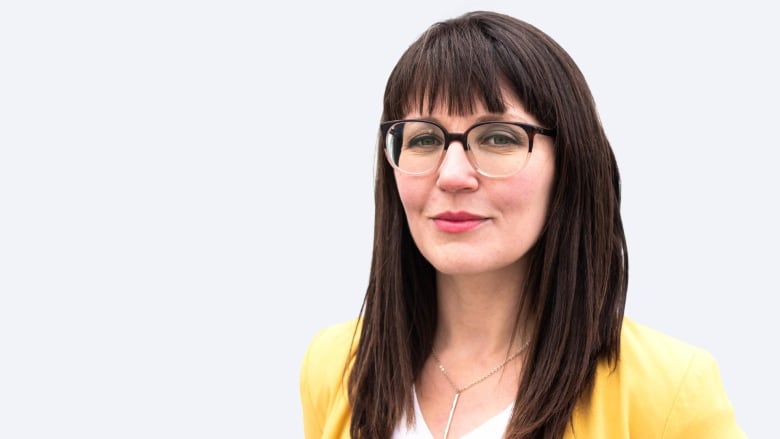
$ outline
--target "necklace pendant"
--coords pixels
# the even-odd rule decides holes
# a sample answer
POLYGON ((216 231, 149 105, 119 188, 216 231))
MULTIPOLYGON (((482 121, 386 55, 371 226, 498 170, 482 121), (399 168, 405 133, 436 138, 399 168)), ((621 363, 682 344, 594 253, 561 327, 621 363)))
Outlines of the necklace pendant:
POLYGON ((503 362, 478 379, 463 387, 458 387, 450 377, 440 360, 436 354, 435 350, 431 349, 431 355, 437 363, 438 368, 444 377, 455 391, 456 392, 453 399, 446 426, 445 427, 443 435, 443 439, 447 439, 458 401, 461 393, 484 381, 505 367, 507 363, 518 357, 528 346, 529 342, 527 341, 516 353, 510 356, 503 362))
POLYGON ((451 424, 457 404, 459 398, 460 392, 456 392, 458 393, 455 393, 450 412, 449 413, 448 420, 444 430, 443 439, 447 439, 451 424))

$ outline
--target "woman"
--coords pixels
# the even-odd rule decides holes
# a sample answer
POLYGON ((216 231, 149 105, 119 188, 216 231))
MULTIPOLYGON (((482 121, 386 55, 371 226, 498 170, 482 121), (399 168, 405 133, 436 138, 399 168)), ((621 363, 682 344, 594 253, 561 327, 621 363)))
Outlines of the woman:
POLYGON ((374 249, 370 278, 360 319, 324 330, 311 343, 300 375, 306 437, 407 438, 488 438, 743 437, 722 386, 714 360, 708 354, 623 318, 627 285, 627 251, 620 213, 619 175, 612 150, 600 124, 588 86, 572 59, 548 36, 524 22, 497 13, 477 12, 431 26, 403 55, 389 77, 384 98, 375 194, 376 210, 374 249))

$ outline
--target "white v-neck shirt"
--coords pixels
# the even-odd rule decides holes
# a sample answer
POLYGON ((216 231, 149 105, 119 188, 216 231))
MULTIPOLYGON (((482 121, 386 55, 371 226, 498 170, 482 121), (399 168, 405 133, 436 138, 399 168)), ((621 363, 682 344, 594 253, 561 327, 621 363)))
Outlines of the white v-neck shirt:
MULTIPOLYGON (((509 406, 460 438, 461 439, 499 439, 503 438, 512 413, 514 404, 510 404, 509 406)), ((415 424, 410 427, 407 426, 405 415, 393 431, 392 439, 434 439, 423 417, 414 386, 412 390, 415 415, 415 424)))

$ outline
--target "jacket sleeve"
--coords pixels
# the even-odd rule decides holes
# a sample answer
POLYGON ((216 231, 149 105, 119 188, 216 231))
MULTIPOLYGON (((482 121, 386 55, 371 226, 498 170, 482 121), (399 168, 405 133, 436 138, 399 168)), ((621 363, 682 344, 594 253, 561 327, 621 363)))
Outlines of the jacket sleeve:
POLYGON ((698 349, 692 357, 669 414, 663 436, 666 439, 690 438, 729 439, 736 438, 746 438, 745 434, 737 424, 732 406, 726 394, 716 362, 710 354, 703 350, 698 349))

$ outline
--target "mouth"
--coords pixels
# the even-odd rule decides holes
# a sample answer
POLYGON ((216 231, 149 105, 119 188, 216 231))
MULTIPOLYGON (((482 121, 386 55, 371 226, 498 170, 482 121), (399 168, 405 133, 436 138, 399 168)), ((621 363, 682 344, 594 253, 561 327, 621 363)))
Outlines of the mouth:
POLYGON ((439 230, 449 233, 461 233, 475 229, 488 220, 486 217, 466 212, 443 212, 432 217, 432 219, 439 230))

